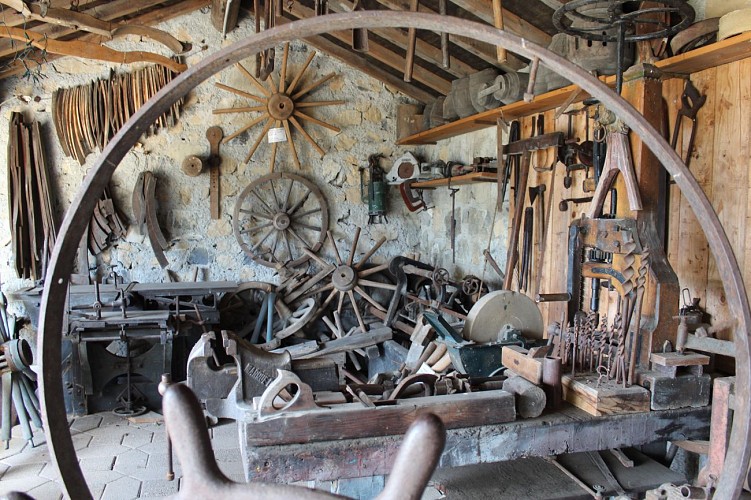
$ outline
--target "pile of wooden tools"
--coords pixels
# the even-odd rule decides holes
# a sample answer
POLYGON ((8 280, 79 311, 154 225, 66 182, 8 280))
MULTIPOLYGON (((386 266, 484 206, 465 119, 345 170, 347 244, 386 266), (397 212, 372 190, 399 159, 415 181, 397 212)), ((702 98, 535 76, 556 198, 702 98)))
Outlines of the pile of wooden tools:
POLYGON ((11 436, 12 419, 11 406, 15 408, 24 439, 28 441, 33 445, 33 435, 30 424, 32 422, 37 429, 42 429, 42 423, 40 417, 40 405, 34 389, 34 382, 36 376, 30 367, 33 361, 33 352, 28 342, 24 339, 19 338, 17 324, 15 318, 8 316, 6 307, 7 303, 5 296, 0 291, 0 349, 0 375, 2 379, 2 417, 0 429, 0 438, 4 443, 7 450, 11 436))
MULTIPOLYGON (((87 155, 97 148, 102 150, 110 140, 133 114, 161 89, 169 83, 177 74, 162 66, 149 66, 132 73, 112 74, 109 79, 104 80, 100 79, 88 84, 66 89, 60 89, 54 92, 52 100, 53 119, 58 137, 65 154, 76 159, 80 164, 84 163, 87 155)), ((176 125, 182 103, 182 98, 166 113, 160 116, 148 130, 147 134, 154 134, 157 129, 176 125)))
POLYGON ((8 188, 10 204, 10 225, 13 257, 18 277, 37 280, 42 278, 56 238, 56 228, 53 215, 53 201, 51 196, 49 173, 47 169, 41 141, 39 124, 35 120, 30 124, 25 124, 21 113, 12 113, 9 135, 8 158, 8 188))
POLYGON ((119 238, 124 238, 127 233, 127 229, 120 218, 116 209, 108 188, 107 187, 96 205, 87 231, 88 239, 88 247, 92 254, 97 255, 109 246, 111 242, 119 238))

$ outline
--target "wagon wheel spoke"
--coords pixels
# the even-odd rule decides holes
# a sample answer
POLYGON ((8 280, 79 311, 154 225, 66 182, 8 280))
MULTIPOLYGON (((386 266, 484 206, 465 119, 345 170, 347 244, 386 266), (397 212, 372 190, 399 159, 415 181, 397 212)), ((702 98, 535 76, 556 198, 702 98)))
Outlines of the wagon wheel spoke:
POLYGON ((382 311, 387 311, 384 307, 376 301, 363 289, 359 286, 355 286, 354 291, 356 292, 372 305, 378 309, 382 311))
POLYGON ((349 257, 347 262, 347 266, 352 266, 358 243, 361 231, 361 228, 358 226, 355 233, 350 251, 349 257))
POLYGON ((272 218, 267 214, 263 214, 247 209, 239 209, 240 214, 241 213, 246 214, 254 218, 269 220, 272 218))
POLYGON ((362 332, 366 332, 367 328, 364 322, 363 318, 356 301, 354 294, 352 290, 347 292, 362 332))
POLYGON ((261 229, 263 229, 267 227, 269 227, 273 224, 270 222, 257 226, 255 226, 251 228, 247 228, 241 231, 241 234, 251 234, 256 232, 261 229))

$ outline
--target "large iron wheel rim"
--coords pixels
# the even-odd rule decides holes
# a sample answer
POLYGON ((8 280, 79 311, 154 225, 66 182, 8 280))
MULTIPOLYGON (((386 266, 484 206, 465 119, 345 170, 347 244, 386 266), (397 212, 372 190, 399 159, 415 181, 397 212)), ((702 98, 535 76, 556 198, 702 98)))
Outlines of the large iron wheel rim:
MULTIPOLYGON (((638 4, 642 2, 635 0, 611 0, 607 2, 610 7, 610 18, 604 18, 585 14, 577 9, 589 6, 595 7, 607 3, 602 0, 574 0, 565 4, 556 10, 553 15, 553 24, 560 32, 594 41, 607 42, 617 42, 618 35, 606 33, 607 30, 616 28, 618 19, 611 16, 621 16, 621 21, 631 25, 642 22, 647 23, 652 21, 636 18, 636 13, 623 12, 623 6, 629 4, 638 4), (595 23, 598 25, 588 28, 574 28, 566 25, 563 20, 569 16, 590 23, 595 23)), ((629 33, 623 38, 627 42, 634 42, 669 37, 688 27, 695 20, 695 10, 684 0, 654 0, 658 3, 665 6, 639 10, 644 14, 674 13, 680 16, 680 20, 676 25, 667 27, 644 34, 629 33)))
MULTIPOLYGON (((61 368, 61 344, 67 291, 75 253, 97 200, 109 182, 114 171, 148 126, 191 90, 222 69, 284 41, 327 33, 334 24, 340 29, 411 28, 444 32, 498 45, 529 59, 537 58, 548 67, 568 80, 577 82, 583 91, 600 101, 623 120, 659 159, 690 205, 706 237, 721 276, 731 315, 737 319, 734 340, 736 352, 736 416, 733 420, 730 441, 738 444, 728 449, 723 472, 717 484, 717 498, 733 498, 739 495, 747 474, 751 445, 748 439, 751 426, 751 360, 749 354, 749 333, 751 329, 751 312, 740 269, 727 236, 711 203, 688 168, 657 130, 627 102, 586 71, 548 50, 522 38, 491 26, 441 15, 402 12, 358 12, 320 16, 283 25, 246 38, 211 55, 176 78, 139 109, 109 143, 90 170, 66 213, 48 268, 40 311, 39 355, 41 405, 49 451, 60 475, 66 495, 89 499, 91 495, 78 463, 65 412, 61 368)), ((248 494, 254 491, 253 484, 248 484, 248 494)))
POLYGON ((280 266, 296 267, 308 261, 310 257, 303 252, 300 246, 306 247, 314 253, 319 251, 325 239, 328 226, 328 209, 325 198, 319 188, 309 180, 298 175, 278 172, 265 175, 250 183, 238 196, 233 215, 233 232, 244 253, 255 262, 266 267, 276 268, 280 266), (290 192, 297 182, 308 190, 302 204, 297 208, 294 202, 291 206, 284 205, 275 207, 268 205, 268 200, 259 200, 258 189, 266 185, 270 186, 274 198, 278 197, 273 182, 285 179, 289 181, 290 192), (254 220, 254 214, 259 222, 258 226, 260 235, 255 243, 262 243, 256 247, 248 230, 242 222, 254 220), (320 213, 320 227, 317 231, 310 229, 310 220, 302 221, 313 214, 320 213), (312 195, 314 208, 317 212, 302 215, 296 211, 307 205, 312 195), (264 234, 267 239, 275 242, 271 252, 262 252, 264 234), (314 240, 306 240, 300 233, 305 231, 314 233, 314 240), (277 258, 276 248, 281 244, 280 257, 286 252, 289 258, 285 260, 277 258), (257 212, 248 213, 247 202, 252 206, 260 206, 257 212), (260 212, 267 209, 276 210, 274 214, 260 212), (298 251, 292 252, 293 245, 298 251), (272 232, 262 231, 267 228, 272 232), (269 222, 260 222, 265 219, 269 222), (252 203, 254 198, 257 203, 252 203))

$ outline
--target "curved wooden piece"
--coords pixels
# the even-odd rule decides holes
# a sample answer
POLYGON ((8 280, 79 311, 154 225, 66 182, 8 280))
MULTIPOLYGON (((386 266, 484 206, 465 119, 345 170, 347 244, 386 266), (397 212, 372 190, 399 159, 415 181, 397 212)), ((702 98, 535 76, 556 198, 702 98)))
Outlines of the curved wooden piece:
POLYGON ((0 38, 8 38, 30 44, 36 48, 55 54, 78 57, 123 64, 129 64, 137 62, 150 62, 164 66, 177 73, 181 73, 187 69, 187 65, 175 61, 162 55, 141 51, 121 52, 102 45, 80 41, 61 41, 47 38, 44 34, 12 27, 4 27, 0 32, 0 38))

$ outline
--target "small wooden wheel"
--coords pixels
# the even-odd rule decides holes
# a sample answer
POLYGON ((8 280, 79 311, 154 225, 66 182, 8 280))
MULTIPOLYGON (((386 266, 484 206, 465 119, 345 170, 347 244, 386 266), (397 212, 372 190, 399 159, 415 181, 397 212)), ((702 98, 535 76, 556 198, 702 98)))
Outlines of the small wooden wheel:
POLYGON ((306 248, 315 253, 321 248, 328 228, 328 210, 325 198, 319 188, 303 177, 288 173, 272 173, 255 180, 245 188, 239 197, 234 210, 233 225, 235 237, 245 253, 257 263, 269 267, 295 267, 307 261, 310 257, 304 252, 306 248))

